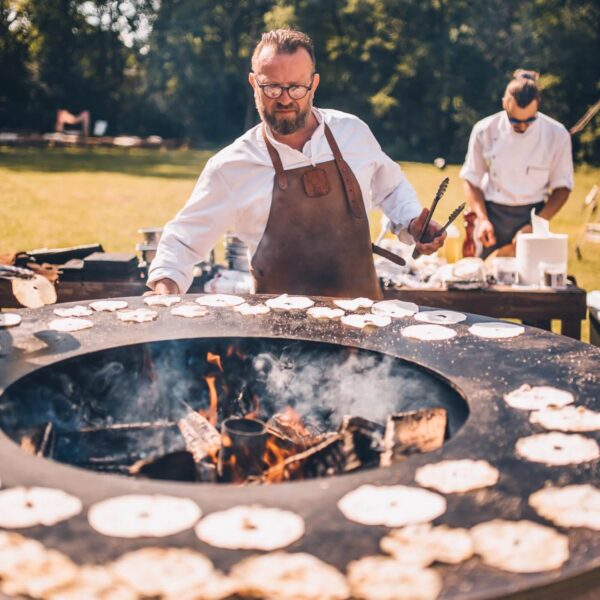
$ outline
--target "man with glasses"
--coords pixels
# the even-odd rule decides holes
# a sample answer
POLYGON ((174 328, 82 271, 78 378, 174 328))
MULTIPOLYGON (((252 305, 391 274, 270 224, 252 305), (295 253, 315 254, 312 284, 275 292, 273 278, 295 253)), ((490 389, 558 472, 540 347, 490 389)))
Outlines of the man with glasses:
MULTIPOLYGON (((338 111, 313 107, 313 99, 320 80, 315 68, 313 44, 309 37, 298 31, 283 29, 264 33, 252 56, 252 71, 249 76, 261 122, 209 160, 187 204, 165 228, 149 274, 149 287, 160 294, 184 292, 191 285, 192 266, 213 247, 228 227, 250 248, 256 292, 381 298, 381 291, 374 267, 368 217, 369 207, 379 208, 389 217, 398 236, 409 243, 416 239, 427 217, 427 209, 422 210, 414 190, 397 164, 385 155, 366 124, 356 117, 338 111)), ((427 231, 425 241, 416 245, 421 253, 430 254, 443 245, 445 233, 435 236, 441 227, 432 221, 427 231)))
POLYGON ((481 256, 485 258, 498 249, 498 255, 514 256, 515 238, 519 232, 531 232, 531 209, 549 221, 558 212, 567 200, 573 185, 573 167, 570 135, 564 126, 539 111, 540 93, 537 85, 538 73, 518 69, 507 86, 502 102, 503 110, 480 121, 473 128, 465 161, 460 173, 464 180, 465 193, 471 209, 477 216, 477 238, 483 247, 481 256))

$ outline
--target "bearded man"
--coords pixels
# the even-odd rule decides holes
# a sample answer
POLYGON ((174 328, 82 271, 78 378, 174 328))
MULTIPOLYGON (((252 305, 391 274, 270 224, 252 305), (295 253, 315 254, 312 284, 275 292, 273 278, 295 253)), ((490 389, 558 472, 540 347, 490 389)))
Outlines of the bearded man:
MULTIPOLYGON (((149 273, 148 285, 158 295, 185 292, 192 283, 192 266, 210 251, 221 235, 229 228, 248 246, 252 255, 252 269, 257 293, 283 293, 381 299, 382 292, 375 272, 367 213, 372 206, 381 209, 392 222, 394 233, 407 242, 417 238, 427 216, 427 209, 422 210, 414 190, 397 164, 384 154, 367 125, 356 117, 339 111, 314 107, 312 102, 320 80, 316 71, 313 43, 305 33, 287 29, 266 32, 254 50, 249 78, 261 122, 209 160, 184 208, 166 226, 149 273)), ((427 242, 416 244, 421 253, 430 254, 443 245, 445 233, 436 236, 440 228, 433 220, 425 233, 427 242)))

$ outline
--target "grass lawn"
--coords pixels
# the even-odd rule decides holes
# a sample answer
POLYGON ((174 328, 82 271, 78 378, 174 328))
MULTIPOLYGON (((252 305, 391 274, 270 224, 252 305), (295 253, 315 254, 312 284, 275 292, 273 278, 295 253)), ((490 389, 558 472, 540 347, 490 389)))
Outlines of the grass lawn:
MULTIPOLYGON (((101 242, 107 251, 134 251, 135 244, 140 241, 137 228, 149 226, 161 226, 174 215, 187 199, 202 168, 212 153, 207 151, 175 151, 100 149, 22 149, 0 148, 0 254, 43 247, 58 247, 97 242, 101 242)), ((600 289, 600 248, 589 242, 583 246, 583 261, 576 260, 575 248, 588 215, 583 209, 583 199, 593 185, 600 182, 600 168, 584 167, 577 169, 575 189, 566 206, 552 223, 552 231, 569 233, 569 272, 576 276, 579 285, 587 290, 600 289)), ((458 177, 459 166, 451 165, 441 172, 430 164, 404 162, 403 167, 423 203, 428 206, 443 176, 450 176, 450 184, 437 216, 440 220, 463 200, 461 181, 458 177)), ((379 219, 372 220, 373 235, 378 233, 379 219)))

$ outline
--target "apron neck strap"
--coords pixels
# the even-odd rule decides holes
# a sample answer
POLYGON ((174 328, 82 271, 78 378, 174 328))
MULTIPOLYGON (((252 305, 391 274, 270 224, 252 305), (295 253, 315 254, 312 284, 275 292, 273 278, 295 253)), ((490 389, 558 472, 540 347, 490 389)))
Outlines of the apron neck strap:
POLYGON ((283 167, 279 154, 270 142, 267 135, 266 125, 263 123, 262 132, 265 143, 272 162, 276 173, 276 180, 278 185, 281 190, 287 189, 288 185, 288 180, 283 167))

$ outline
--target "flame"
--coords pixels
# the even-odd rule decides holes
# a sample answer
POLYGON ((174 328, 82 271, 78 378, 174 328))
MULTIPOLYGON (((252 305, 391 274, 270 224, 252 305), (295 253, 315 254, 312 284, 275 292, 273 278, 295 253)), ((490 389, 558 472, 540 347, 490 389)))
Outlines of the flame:
POLYGON ((216 365, 221 372, 225 371, 224 370, 222 364, 221 358, 220 356, 209 351, 207 353, 206 359, 209 364, 211 364, 216 365))
POLYGON ((215 383, 216 380, 216 376, 207 376, 203 379, 206 381, 208 387, 210 398, 210 405, 208 410, 207 419, 211 425, 216 426, 217 420, 217 416, 218 396, 215 383))

